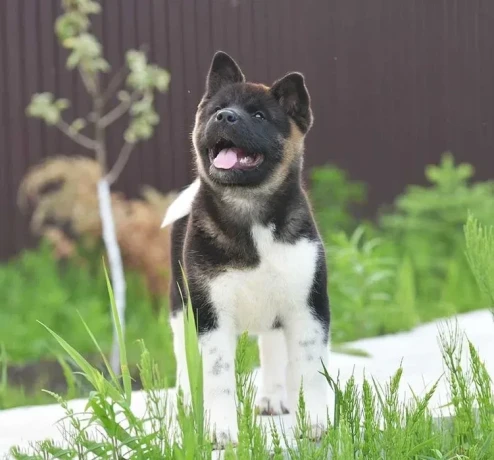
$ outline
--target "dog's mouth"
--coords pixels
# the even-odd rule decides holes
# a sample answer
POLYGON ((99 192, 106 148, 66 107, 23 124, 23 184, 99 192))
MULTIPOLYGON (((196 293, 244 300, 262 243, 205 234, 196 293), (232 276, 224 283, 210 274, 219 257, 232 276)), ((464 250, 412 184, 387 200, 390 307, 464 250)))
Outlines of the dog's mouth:
POLYGON ((227 170, 249 170, 254 169, 262 163, 264 159, 263 155, 259 153, 252 153, 248 152, 243 149, 236 146, 230 141, 223 139, 215 144, 215 146, 209 149, 209 158, 213 166, 218 169, 227 170))

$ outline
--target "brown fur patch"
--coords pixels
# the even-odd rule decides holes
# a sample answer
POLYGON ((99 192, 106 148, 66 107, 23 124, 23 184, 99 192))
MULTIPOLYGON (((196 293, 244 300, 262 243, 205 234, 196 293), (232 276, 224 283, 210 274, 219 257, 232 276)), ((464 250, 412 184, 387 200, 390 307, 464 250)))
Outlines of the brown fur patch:
POLYGON ((294 163, 299 160, 303 153, 304 141, 305 136, 303 134, 293 121, 290 121, 291 131, 289 138, 285 142, 284 147, 284 151, 282 160, 268 183, 269 188, 272 190, 276 190, 283 182, 286 178, 290 169, 294 163))
POLYGON ((254 83, 250 82, 246 84, 249 87, 255 89, 264 90, 262 91, 268 92, 270 89, 270 87, 262 83, 254 83))

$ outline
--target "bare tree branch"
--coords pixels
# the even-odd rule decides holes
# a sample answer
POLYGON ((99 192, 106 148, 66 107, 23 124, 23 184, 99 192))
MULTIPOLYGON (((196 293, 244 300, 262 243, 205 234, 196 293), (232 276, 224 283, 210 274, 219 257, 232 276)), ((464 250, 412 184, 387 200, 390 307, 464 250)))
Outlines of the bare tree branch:
POLYGON ((87 91, 91 96, 96 97, 98 92, 96 82, 91 80, 91 77, 88 76, 85 71, 78 67, 79 73, 82 81, 87 91))
POLYGON ((125 167, 130 157, 131 152, 135 146, 135 143, 127 142, 122 146, 122 148, 115 163, 109 172, 106 176, 106 180, 110 185, 114 183, 118 178, 125 167))
POLYGON ((99 124, 101 128, 106 128, 117 120, 127 112, 131 106, 139 97, 141 93, 136 91, 132 94, 128 100, 123 101, 110 111, 106 114, 99 120, 99 124))
POLYGON ((107 87, 104 91, 102 95, 103 101, 105 105, 111 98, 122 84, 129 72, 127 68, 124 65, 119 71, 114 74, 107 87))
MULTIPOLYGON (((122 84, 129 73, 129 69, 124 65, 114 74, 107 87, 102 94, 103 104, 106 104, 111 98, 122 84)), ((147 54, 149 50, 149 45, 144 44, 139 47, 139 50, 147 54)))
POLYGON ((70 125, 63 120, 61 118, 56 125, 61 131, 75 142, 84 147, 90 150, 95 150, 98 144, 92 139, 71 129, 70 125))

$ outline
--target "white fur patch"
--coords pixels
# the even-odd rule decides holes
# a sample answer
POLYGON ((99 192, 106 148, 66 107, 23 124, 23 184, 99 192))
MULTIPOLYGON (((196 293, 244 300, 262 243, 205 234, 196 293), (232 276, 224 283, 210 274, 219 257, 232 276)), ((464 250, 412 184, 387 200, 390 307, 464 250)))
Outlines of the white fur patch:
POLYGON ((179 194, 167 209, 165 216, 161 225, 161 229, 184 217, 190 213, 193 201, 199 189, 201 179, 197 178, 179 194))
POLYGON ((258 340, 261 371, 261 387, 256 399, 256 404, 261 414, 272 415, 280 415, 284 413, 288 410, 288 405, 286 391, 287 359, 286 340, 282 329, 278 329, 261 334, 258 340))
POLYGON ((270 330, 276 319, 282 320, 298 313, 308 314, 307 301, 314 277, 319 249, 317 243, 303 238, 294 244, 283 243, 274 240, 272 228, 255 225, 251 230, 260 258, 260 266, 253 268, 228 270, 214 279, 210 285, 211 300, 219 313, 233 318, 238 333, 248 332, 252 334, 258 334, 270 330))

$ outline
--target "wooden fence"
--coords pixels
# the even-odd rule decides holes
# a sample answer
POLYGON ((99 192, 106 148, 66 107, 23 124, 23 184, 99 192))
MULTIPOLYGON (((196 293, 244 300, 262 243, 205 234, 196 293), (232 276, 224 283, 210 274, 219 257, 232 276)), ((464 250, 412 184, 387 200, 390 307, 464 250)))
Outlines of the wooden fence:
MULTIPOLYGON (((437 161, 443 151, 451 150, 459 160, 471 162, 477 167, 479 179, 493 177, 494 158, 494 1, 484 0, 102 0, 103 14, 95 19, 94 29, 104 44, 105 55, 115 70, 122 66, 125 49, 148 45, 151 59, 172 72, 171 90, 157 101, 161 122, 155 137, 137 150, 117 186, 131 196, 136 194, 142 184, 150 184, 164 191, 186 185, 191 178, 190 132, 195 108, 203 88, 205 74, 214 50, 223 49, 240 62, 248 78, 269 83, 291 69, 305 73, 313 101, 315 124, 308 140, 306 159, 307 167, 330 162, 347 169, 354 178, 366 181, 371 188, 367 213, 373 212, 381 203, 389 202, 408 183, 423 182, 424 164, 437 161)), ((50 91, 74 101, 68 117, 88 113, 89 104, 76 75, 65 70, 66 53, 57 45, 52 26, 60 11, 60 0, 1 0, 0 9, 0 259, 5 259, 31 243, 26 218, 19 213, 16 203, 17 188, 28 167, 49 155, 85 153, 62 135, 25 116, 25 109, 33 92, 50 91)), ((112 151, 118 147, 120 125, 109 140, 112 151)))

